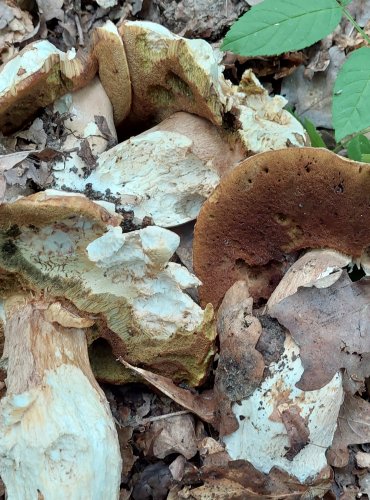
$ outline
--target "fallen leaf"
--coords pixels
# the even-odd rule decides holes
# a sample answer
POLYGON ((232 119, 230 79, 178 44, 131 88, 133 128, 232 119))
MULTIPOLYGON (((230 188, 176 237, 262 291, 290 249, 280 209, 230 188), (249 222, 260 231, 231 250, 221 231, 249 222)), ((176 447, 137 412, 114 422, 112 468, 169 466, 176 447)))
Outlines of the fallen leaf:
POLYGON ((262 379, 265 366, 263 356, 255 348, 262 332, 262 327, 258 319, 252 315, 253 298, 250 296, 246 281, 237 281, 226 293, 218 312, 217 329, 220 341, 220 356, 215 379, 215 393, 220 421, 220 429, 221 435, 229 434, 239 427, 231 408, 232 403, 248 398, 259 385, 262 379))
POLYGON ((142 377, 142 378, 155 387, 174 401, 198 416, 205 421, 217 427, 217 423, 215 415, 216 405, 214 397, 206 393, 201 395, 195 392, 178 387, 168 378, 131 365, 121 358, 117 358, 122 364, 142 377))
POLYGON ((288 329, 299 346, 304 372, 296 386, 305 391, 310 391, 324 387, 340 369, 345 368, 350 379, 361 383, 370 373, 370 309, 369 305, 370 293, 370 279, 364 279, 352 283, 347 273, 343 273, 341 277, 331 286, 327 288, 299 288, 296 293, 268 307, 269 313, 288 329))
POLYGON ((166 497, 172 481, 171 473, 167 465, 162 462, 157 462, 157 463, 147 466, 144 470, 138 477, 134 485, 132 493, 132 500, 138 500, 163 499, 166 497))
POLYGON ((330 454, 339 454, 342 450, 346 450, 348 445, 361 444, 370 442, 370 403, 359 397, 347 394, 345 398, 339 414, 337 427, 330 450, 330 454))
POLYGON ((357 452, 356 455, 356 461, 358 466, 362 468, 370 468, 370 453, 361 452, 357 452))

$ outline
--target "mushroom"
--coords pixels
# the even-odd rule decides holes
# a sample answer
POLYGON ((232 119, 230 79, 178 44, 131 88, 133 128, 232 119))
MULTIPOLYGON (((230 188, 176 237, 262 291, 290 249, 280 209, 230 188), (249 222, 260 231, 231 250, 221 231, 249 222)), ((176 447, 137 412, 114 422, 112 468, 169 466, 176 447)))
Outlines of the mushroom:
POLYGON ((115 124, 121 123, 129 114, 131 107, 131 84, 128 66, 125 51, 122 40, 115 25, 111 21, 107 21, 102 27, 94 28, 92 36, 93 53, 98 61, 98 71, 100 80, 112 104, 115 124))
POLYGON ((35 115, 38 110, 48 105, 67 92, 81 88, 87 84, 95 75, 97 68, 97 62, 82 52, 77 54, 74 50, 65 53, 59 50, 45 39, 26 46, 21 52, 2 67, 0 73, 0 129, 4 134, 8 134, 16 130, 35 115))
POLYGON ((7 394, 0 403, 0 454, 7 459, 0 461, 0 473, 6 485, 10 497, 34 498, 38 493, 46 498, 54 497, 57 483, 59 498, 117 498, 121 466, 117 437, 107 403, 92 374, 87 355, 86 330, 89 343, 101 336, 109 341, 116 356, 122 356, 136 364, 143 364, 191 384, 198 384, 204 377, 214 350, 215 331, 212 308, 202 310, 181 290, 200 283, 180 264, 167 263, 178 245, 178 235, 154 226, 122 235, 119 216, 111 214, 104 208, 82 196, 51 193, 47 191, 0 206, 0 270, 2 278, 0 295, 5 301, 5 342, 4 357, 7 362, 7 394))
MULTIPOLYGON (((79 192, 92 191, 96 198, 115 200, 116 208, 134 212, 138 222, 148 215, 157 225, 164 227, 173 227, 196 218, 202 204, 219 182, 220 174, 233 167, 243 156, 237 145, 233 146, 228 142, 226 135, 205 119, 182 112, 174 115, 152 129, 121 143, 101 154, 88 175, 88 166, 74 153, 64 162, 58 162, 55 167, 55 187, 59 189, 69 189, 79 192)), ((69 120, 65 122, 73 131, 63 146, 68 150, 76 146, 81 140, 76 139, 77 130, 82 137, 99 133, 92 117, 86 117, 93 122, 81 124, 81 118, 74 124, 68 125, 69 120)), ((88 107, 92 92, 83 94, 86 98, 79 107, 88 107)), ((71 113, 81 114, 76 104, 71 113)), ((73 100, 81 99, 79 91, 73 100)), ((93 152, 98 152, 96 148, 90 147, 93 152)))
POLYGON ((248 282, 251 293, 255 301, 268 297, 300 250, 308 248, 331 248, 360 261, 370 244, 370 230, 366 222, 370 214, 368 195, 370 188, 370 165, 348 160, 324 149, 312 148, 290 148, 282 150, 262 153, 244 161, 228 174, 203 206, 197 220, 194 242, 194 269, 203 284, 200 290, 201 303, 205 304, 210 302, 217 308, 228 288, 237 280, 244 279, 248 282))
POLYGON ((107 224, 116 224, 120 221, 100 207, 83 198, 71 199, 74 205, 69 205, 63 197, 46 199, 42 194, 1 206, 1 258, 0 271, 2 278, 0 293, 5 301, 5 344, 3 358, 7 366, 7 393, 0 403, 0 474, 6 486, 9 498, 118 498, 121 472, 121 459, 117 434, 107 400, 95 380, 89 365, 85 329, 94 325, 94 320, 83 315, 63 298, 63 285, 51 265, 56 256, 67 251, 66 258, 72 262, 70 270, 76 262, 69 252, 70 244, 67 234, 62 231, 69 225, 76 233, 91 225, 96 233, 101 234, 107 224), (29 251, 39 258, 39 264, 43 272, 26 259, 27 245, 32 242, 36 246, 29 251), (49 282, 59 288, 60 301, 48 291, 49 282), (33 280, 27 281, 27 273, 32 274, 33 280))
POLYGON ((32 290, 46 287, 50 297, 62 297, 73 304, 81 313, 100 317, 96 322, 100 334, 91 337, 90 342, 101 336, 110 344, 116 358, 121 356, 133 365, 141 364, 170 377, 196 386, 204 378, 214 349, 215 330, 212 307, 202 310, 183 290, 200 284, 183 266, 169 261, 179 244, 179 236, 163 228, 152 226, 125 234, 119 226, 122 217, 105 212, 97 203, 102 204, 114 213, 114 205, 104 202, 93 202, 80 195, 47 190, 10 204, 0 206, 1 238, 3 251, 0 257, 0 270, 21 274, 23 282, 32 290), (86 220, 88 210, 94 214, 96 210, 102 210, 107 224, 86 220))

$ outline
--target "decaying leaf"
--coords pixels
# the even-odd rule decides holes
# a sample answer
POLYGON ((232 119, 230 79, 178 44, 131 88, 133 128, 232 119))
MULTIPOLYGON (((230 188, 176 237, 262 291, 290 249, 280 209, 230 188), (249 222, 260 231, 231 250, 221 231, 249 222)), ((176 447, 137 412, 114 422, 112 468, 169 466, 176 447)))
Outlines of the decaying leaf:
POLYGON ((333 457, 342 451, 346 451, 347 446, 353 444, 361 444, 370 442, 370 403, 360 397, 347 394, 345 398, 338 417, 338 424, 334 436, 332 445, 330 449, 330 453, 333 457))
POLYGON ((353 283, 345 272, 334 284, 326 288, 301 288, 294 294, 269 307, 269 313, 288 329, 300 348, 300 354, 304 368, 304 372, 297 386, 303 390, 308 391, 316 390, 325 386, 340 369, 345 368, 350 379, 360 382, 370 375, 370 310, 369 306, 370 292, 370 284, 367 278, 353 283))
POLYGON ((332 472, 328 466, 309 484, 300 484, 296 478, 277 468, 273 468, 268 475, 260 472, 248 462, 238 460, 228 462, 226 466, 212 466, 202 467, 193 478, 191 472, 184 476, 184 482, 195 483, 194 479, 203 481, 205 485, 193 489, 185 488, 179 493, 180 498, 207 500, 223 500, 227 499, 240 500, 257 498, 267 500, 277 499, 298 500, 315 498, 316 494, 320 499, 330 487, 332 479, 332 472))
POLYGON ((199 395, 188 390, 177 386, 169 378, 132 366, 121 358, 118 360, 125 366, 139 375, 145 380, 165 394, 174 401, 185 408, 197 415, 205 421, 217 426, 217 422, 215 417, 216 409, 215 399, 212 394, 199 395))
POLYGON ((161 420, 153 421, 149 428, 140 439, 141 446, 146 456, 154 456, 162 459, 171 454, 175 453, 179 453, 188 459, 192 458, 197 452, 197 448, 194 424, 194 418, 187 413, 182 415, 169 415, 161 420))
POLYGON ((221 434, 228 434, 237 429, 238 425, 230 406, 237 401, 243 400, 249 397, 259 385, 262 379, 265 366, 263 355, 255 349, 263 329, 257 318, 252 315, 253 299, 250 297, 246 283, 238 280, 226 293, 218 312, 217 328, 220 341, 220 357, 215 380, 215 390, 221 434))

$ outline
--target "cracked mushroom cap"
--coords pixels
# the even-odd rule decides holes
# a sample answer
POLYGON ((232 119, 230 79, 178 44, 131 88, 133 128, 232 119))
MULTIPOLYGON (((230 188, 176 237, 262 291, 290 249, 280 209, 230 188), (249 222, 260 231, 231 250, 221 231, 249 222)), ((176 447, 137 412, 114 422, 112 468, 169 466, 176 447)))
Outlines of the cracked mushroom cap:
POLYGON ((119 28, 125 48, 132 85, 132 109, 130 115, 133 121, 140 122, 151 120, 158 122, 172 114, 178 111, 185 111, 199 115, 220 126, 222 122, 221 112, 223 108, 219 78, 219 67, 211 46, 203 40, 189 40, 174 34, 164 27, 155 23, 144 21, 136 22, 126 21, 119 28))
POLYGON ((35 115, 38 110, 48 105, 67 92, 81 88, 93 78, 97 69, 96 61, 82 53, 77 54, 73 49, 65 54, 45 39, 29 44, 17 55, 2 67, 0 73, 0 131, 7 135, 16 130, 35 115))
POLYGON ((116 357, 121 356, 133 364, 141 363, 152 369, 192 384, 198 384, 204 377, 214 350, 215 331, 212 308, 201 309, 183 290, 199 284, 198 280, 180 265, 169 261, 179 244, 179 237, 167 230, 154 226, 124 234, 119 226, 120 216, 110 214, 106 209, 82 196, 50 193, 46 191, 0 207, 0 272, 3 278, 1 283, 0 294, 6 297, 20 287, 39 293, 46 290, 49 297, 55 297, 73 304, 82 315, 93 315, 99 328, 94 337, 103 337, 109 342, 116 357))
POLYGON ((291 148, 283 150, 261 153, 244 161, 226 176, 202 208, 196 223, 194 245, 194 270, 204 285, 200 288, 201 303, 205 304, 210 302, 217 308, 228 288, 236 281, 242 279, 247 280, 253 299, 268 298, 299 250, 310 248, 329 248, 351 256, 355 259, 360 259, 370 245, 370 228, 368 223, 370 216, 370 165, 345 159, 325 149, 311 148, 291 148))

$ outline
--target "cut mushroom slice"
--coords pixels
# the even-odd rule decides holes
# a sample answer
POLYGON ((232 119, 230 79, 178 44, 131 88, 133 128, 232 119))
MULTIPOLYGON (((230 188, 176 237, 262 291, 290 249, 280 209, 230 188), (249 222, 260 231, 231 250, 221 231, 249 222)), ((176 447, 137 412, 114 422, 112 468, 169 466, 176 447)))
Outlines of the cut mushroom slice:
POLYGON ((156 224, 165 227, 177 226, 196 218, 203 203, 218 184, 220 176, 217 170, 222 171, 233 167, 241 154, 233 149, 213 125, 198 117, 184 113, 178 113, 155 128, 119 144, 100 155, 90 175, 86 177, 83 172, 76 172, 76 166, 72 164, 70 168, 55 173, 57 187, 82 192, 91 191, 95 198, 115 200, 117 209, 132 210, 139 222, 148 215, 156 224), (225 152, 224 159, 220 158, 222 148, 225 152), (181 130, 181 122, 185 133, 176 132, 181 130), (190 134, 189 124, 193 124, 193 129, 190 134), (202 132, 204 137, 198 139, 202 132))
POLYGON ((0 131, 6 134, 16 130, 34 116, 38 110, 50 104, 56 99, 66 93, 83 87, 93 78, 97 70, 97 62, 92 58, 86 56, 83 52, 77 54, 74 50, 65 53, 59 50, 48 41, 42 40, 30 44, 17 55, 3 66, 0 73, 0 131))
POLYGON ((194 251, 194 270, 203 283, 200 293, 202 303, 210 302, 217 308, 226 291, 236 280, 245 279, 254 285, 249 290, 255 299, 268 298, 298 251, 308 248, 330 248, 358 260, 370 244, 370 228, 365 222, 370 216, 368 194, 370 190, 370 168, 368 164, 350 161, 324 149, 312 148, 291 148, 283 150, 262 153, 244 161, 225 177, 215 191, 203 206, 195 226, 194 251))
POLYGON ((130 117, 133 121, 144 122, 152 121, 159 122, 175 112, 180 111, 185 111, 199 115, 216 124, 221 125, 223 104, 219 81, 219 67, 211 46, 203 40, 188 40, 172 33, 161 25, 144 21, 136 22, 126 21, 120 26, 119 31, 122 37, 126 52, 132 85, 132 108, 130 117))
POLYGON ((192 385, 199 384, 204 378, 214 350, 215 327, 212 308, 201 309, 183 290, 200 284, 198 280, 180 265, 169 261, 179 244, 179 237, 170 231, 154 226, 124 234, 119 226, 120 216, 109 214, 105 209, 81 196, 50 194, 46 191, 0 207, 0 269, 4 275, 2 287, 11 290, 15 287, 11 280, 11 276, 18 276, 19 281, 32 290, 46 289, 49 297, 62 297, 74 304, 81 313, 97 315, 98 334, 109 342, 116 358, 121 356, 133 365, 139 364, 179 381, 183 380, 192 385))

